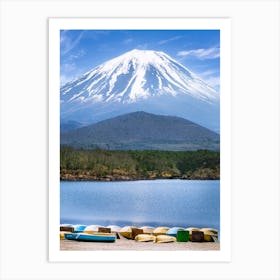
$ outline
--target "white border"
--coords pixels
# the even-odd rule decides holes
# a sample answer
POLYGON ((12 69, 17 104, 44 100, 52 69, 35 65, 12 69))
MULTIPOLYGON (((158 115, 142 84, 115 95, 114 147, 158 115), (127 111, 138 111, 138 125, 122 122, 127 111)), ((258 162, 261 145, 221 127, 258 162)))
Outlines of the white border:
POLYGON ((231 260, 231 172, 231 83, 230 74, 231 64, 231 30, 229 18, 196 19, 176 18, 140 18, 82 19, 61 19, 51 18, 49 21, 49 261, 69 261, 82 262, 87 261, 102 262, 106 261, 112 262, 116 261, 137 262, 141 261, 150 262, 156 261, 167 262, 176 262, 180 261, 197 262, 204 262, 208 261, 215 262, 227 262, 231 260), (221 72, 220 81, 221 105, 221 194, 220 192, 221 204, 220 211, 221 215, 220 228, 221 228, 220 237, 221 247, 219 251, 170 251, 166 252, 148 251, 60 251, 60 241, 58 233, 59 221, 59 106, 59 90, 60 86, 59 75, 59 58, 60 40, 59 33, 61 29, 91 29, 95 30, 102 29, 114 30, 129 29, 181 29, 185 30, 190 29, 201 29, 208 30, 215 29, 220 30, 221 64, 220 62, 221 72))

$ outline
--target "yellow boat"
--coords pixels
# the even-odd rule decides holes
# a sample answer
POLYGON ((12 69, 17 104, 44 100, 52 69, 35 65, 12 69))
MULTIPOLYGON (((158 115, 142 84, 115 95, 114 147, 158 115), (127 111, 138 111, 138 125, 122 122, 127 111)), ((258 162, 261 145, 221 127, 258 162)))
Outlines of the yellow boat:
POLYGON ((69 233, 69 231, 60 231, 60 240, 64 240, 65 238, 65 233, 69 233))
POLYGON ((218 234, 216 233, 212 233, 214 232, 207 229, 203 229, 205 228, 199 230, 202 231, 204 234, 204 241, 209 242, 213 242, 213 240, 214 242, 213 237, 218 238, 218 234))
POLYGON ((209 231, 215 234, 218 234, 218 230, 217 229, 209 228, 201 228, 200 231, 209 231))
POLYGON ((156 236, 154 236, 150 234, 138 234, 135 238, 136 241, 143 242, 147 242, 151 241, 155 242, 156 240, 156 236))
POLYGON ((119 232, 120 235, 128 239, 132 239, 132 227, 130 226, 126 226, 122 228, 121 229, 119 232))
POLYGON ((171 228, 167 227, 158 227, 154 229, 153 234, 153 235, 158 236, 158 235, 162 235, 166 234, 166 232, 171 228))
POLYGON ((156 242, 159 243, 165 243, 174 242, 176 241, 176 237, 165 235, 157 235, 156 238, 156 242))
POLYGON ((139 228, 142 229, 144 234, 152 234, 155 228, 154 227, 144 226, 139 228))

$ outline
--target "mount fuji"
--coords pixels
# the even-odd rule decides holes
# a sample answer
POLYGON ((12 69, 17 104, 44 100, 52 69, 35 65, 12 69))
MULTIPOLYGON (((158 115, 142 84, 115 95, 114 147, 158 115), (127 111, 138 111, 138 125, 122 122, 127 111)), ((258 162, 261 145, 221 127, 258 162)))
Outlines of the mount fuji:
POLYGON ((189 120, 214 131, 219 132, 220 106, 220 98, 218 92, 186 67, 172 58, 164 52, 149 50, 137 50, 135 49, 108 61, 98 66, 79 77, 67 83, 60 88, 60 110, 61 124, 69 122, 76 122, 86 124, 91 124, 127 113, 139 111, 143 111, 154 114, 167 115, 181 117, 189 120))

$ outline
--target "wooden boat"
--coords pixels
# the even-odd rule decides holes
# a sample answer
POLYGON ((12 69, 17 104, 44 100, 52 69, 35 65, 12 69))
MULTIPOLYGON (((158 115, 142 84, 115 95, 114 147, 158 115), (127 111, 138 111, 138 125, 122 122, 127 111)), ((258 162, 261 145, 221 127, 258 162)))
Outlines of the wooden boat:
POLYGON ((175 242, 176 240, 176 238, 172 236, 166 235, 157 235, 156 238, 156 242, 159 243, 164 243, 175 242))
POLYGON ((204 232, 200 231, 192 231, 192 242, 204 242, 204 232))
POLYGON ((142 229, 135 227, 130 228, 132 229, 132 239, 135 239, 136 236, 140 234, 143 234, 143 229, 142 229))
POLYGON ((62 231, 73 232, 74 230, 74 228, 72 224, 60 224, 60 231, 62 231))
POLYGON ((156 241, 156 237, 150 234, 138 234, 135 238, 136 241, 143 242, 147 242, 151 241, 155 242, 156 241))
POLYGON ((65 224, 60 224, 60 227, 73 227, 73 224, 69 224, 63 223, 65 224))
POLYGON ((105 233, 111 233, 111 228, 105 227, 99 227, 98 230, 98 232, 105 233))
POLYGON ((74 232, 74 227, 72 226, 60 226, 60 231, 73 232, 74 232))
POLYGON ((128 239, 133 239, 139 234, 143 234, 143 230, 139 228, 130 226, 126 226, 122 228, 119 232, 120 235, 128 239))
POLYGON ((78 233, 65 233, 64 235, 67 240, 85 241, 90 242, 115 242, 116 240, 116 236, 115 234, 103 233, 96 234, 78 233))
POLYGON ((183 228, 179 227, 173 227, 169 229, 166 233, 166 235, 168 235, 176 237, 177 235, 178 230, 185 230, 183 228))
POLYGON ((162 235, 166 234, 166 232, 171 228, 167 227, 158 227, 154 229, 153 234, 153 235, 157 236, 158 235, 162 235))
POLYGON ((192 241, 192 231, 198 231, 201 229, 193 227, 189 227, 184 230, 190 231, 189 232, 189 240, 192 241))

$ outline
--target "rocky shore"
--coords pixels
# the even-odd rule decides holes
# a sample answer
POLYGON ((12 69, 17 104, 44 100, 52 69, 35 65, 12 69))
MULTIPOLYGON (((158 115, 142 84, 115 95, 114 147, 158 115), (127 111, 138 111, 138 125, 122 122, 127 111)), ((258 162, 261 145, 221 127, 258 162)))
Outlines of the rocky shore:
POLYGON ((178 176, 150 176, 124 175, 120 175, 118 174, 114 175, 110 175, 100 176, 84 173, 77 173, 79 174, 71 173, 62 173, 64 174, 60 174, 60 180, 63 181, 103 181, 107 182, 116 181, 127 181, 146 180, 150 180, 171 179, 192 180, 217 180, 221 179, 217 176, 198 176, 194 174, 187 176, 188 175, 178 176))

